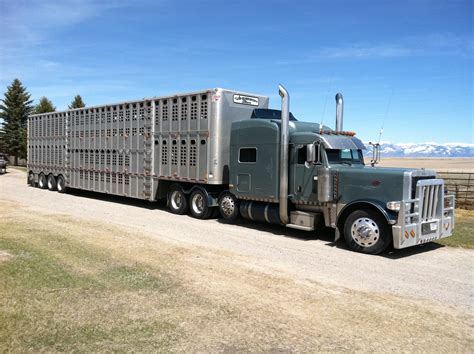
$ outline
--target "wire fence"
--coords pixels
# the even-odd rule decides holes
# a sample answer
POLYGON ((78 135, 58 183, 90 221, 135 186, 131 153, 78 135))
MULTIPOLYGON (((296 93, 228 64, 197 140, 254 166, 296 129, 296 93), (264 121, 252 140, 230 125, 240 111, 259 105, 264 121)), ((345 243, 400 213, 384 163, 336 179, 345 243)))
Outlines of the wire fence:
POLYGON ((456 207, 464 209, 474 210, 474 173, 464 172, 438 172, 438 176, 444 179, 445 185, 450 192, 455 193, 456 201, 456 207))

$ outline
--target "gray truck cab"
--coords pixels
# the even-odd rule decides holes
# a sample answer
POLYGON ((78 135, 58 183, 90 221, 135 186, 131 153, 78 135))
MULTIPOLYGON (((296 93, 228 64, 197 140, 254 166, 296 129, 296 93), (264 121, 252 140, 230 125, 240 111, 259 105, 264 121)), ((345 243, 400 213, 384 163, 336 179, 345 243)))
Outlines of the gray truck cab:
POLYGON ((311 231, 320 226, 332 227, 336 230, 336 239, 342 234, 351 249, 366 253, 380 253, 392 244, 396 248, 404 248, 451 235, 454 225, 454 197, 445 193, 443 181, 436 178, 435 171, 397 168, 382 168, 365 164, 363 153, 365 146, 353 133, 336 130, 314 123, 298 122, 288 110, 286 124, 281 111, 257 109, 250 118, 232 123, 230 143, 230 178, 229 191, 235 198, 235 202, 244 218, 280 224, 299 229, 311 231), (282 134, 285 123, 288 132, 287 143, 283 141, 282 134), (282 160, 282 147, 287 144, 287 158, 282 160), (282 180, 287 184, 286 195, 282 194, 282 180), (288 213, 288 219, 283 218, 288 213))

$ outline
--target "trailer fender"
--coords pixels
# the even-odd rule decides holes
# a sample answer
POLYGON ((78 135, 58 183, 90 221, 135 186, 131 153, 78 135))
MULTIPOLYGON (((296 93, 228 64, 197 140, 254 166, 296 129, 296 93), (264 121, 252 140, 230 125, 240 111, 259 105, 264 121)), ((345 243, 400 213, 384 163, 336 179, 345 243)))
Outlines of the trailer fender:
POLYGON ((197 189, 200 190, 206 195, 209 207, 217 207, 218 205, 218 196, 208 192, 204 187, 200 186, 194 186, 188 191, 189 190, 185 190, 185 193, 189 193, 190 194, 197 189))

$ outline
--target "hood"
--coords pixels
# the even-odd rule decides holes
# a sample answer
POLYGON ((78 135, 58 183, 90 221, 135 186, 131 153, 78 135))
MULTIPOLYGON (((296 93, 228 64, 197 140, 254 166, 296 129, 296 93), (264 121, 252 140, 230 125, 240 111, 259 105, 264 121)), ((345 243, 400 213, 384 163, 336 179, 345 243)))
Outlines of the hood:
POLYGON ((404 183, 407 183, 406 178, 414 174, 421 175, 425 178, 436 177, 435 171, 400 168, 390 168, 363 166, 353 166, 337 165, 330 168, 338 174, 338 195, 340 203, 346 204, 352 201, 366 199, 378 200, 385 204, 388 201, 398 201, 408 197, 404 195, 404 183))

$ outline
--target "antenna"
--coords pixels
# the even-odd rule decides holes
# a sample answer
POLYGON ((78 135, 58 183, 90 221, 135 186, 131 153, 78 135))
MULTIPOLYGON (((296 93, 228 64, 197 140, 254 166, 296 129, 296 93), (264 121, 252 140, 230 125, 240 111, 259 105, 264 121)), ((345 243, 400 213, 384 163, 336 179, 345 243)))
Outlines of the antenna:
POLYGON ((393 87, 392 88, 387 105, 384 117, 383 118, 383 119, 380 131, 379 132, 379 136, 378 143, 376 144, 380 144, 381 138, 383 133, 384 125, 386 119, 388 115, 389 110, 391 103, 392 98, 394 90, 393 87))
POLYGON ((380 143, 383 132, 384 125, 389 111, 393 94, 394 91, 392 87, 384 117, 383 118, 381 128, 379 132, 379 138, 377 143, 375 143, 369 142, 369 143, 373 148, 373 156, 371 162, 370 162, 372 167, 379 163, 380 159, 380 143))
POLYGON ((327 104, 327 103, 334 79, 334 77, 332 74, 329 86, 327 92, 323 108, 320 125, 320 132, 321 132, 323 128, 323 124, 325 112, 327 104))

